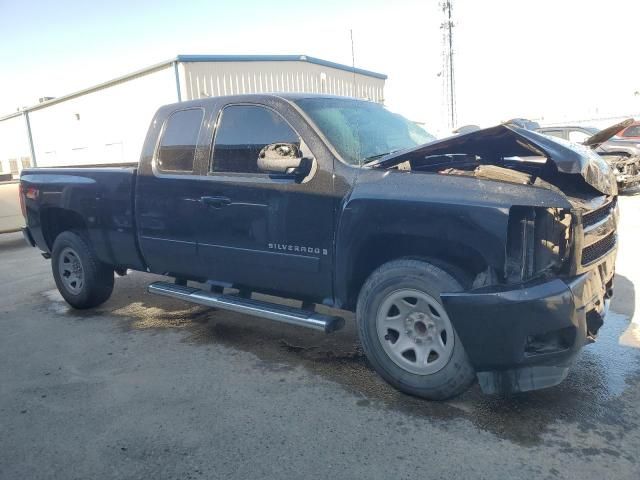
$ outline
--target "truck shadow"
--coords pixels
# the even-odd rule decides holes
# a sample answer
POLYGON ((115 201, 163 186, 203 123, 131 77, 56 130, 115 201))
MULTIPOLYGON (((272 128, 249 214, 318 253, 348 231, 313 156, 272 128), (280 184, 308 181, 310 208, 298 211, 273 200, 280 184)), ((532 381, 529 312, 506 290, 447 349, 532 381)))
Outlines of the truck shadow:
POLYGON ((16 250, 26 248, 27 245, 21 233, 19 232, 15 232, 9 233, 0 234, 0 252, 4 252, 16 250))
MULTIPOLYGON (((137 273, 118 280, 113 297, 101 307, 90 312, 76 312, 69 309, 60 312, 80 319, 89 316, 116 316, 123 331, 140 330, 184 330, 183 341, 195 345, 216 344, 236 352, 247 352, 256 356, 254 368, 283 375, 302 367, 308 372, 340 385, 355 396, 354 402, 359 406, 401 413, 430 422, 458 419, 470 421, 479 428, 516 443, 529 446, 556 441, 561 448, 571 449, 570 444, 563 446, 565 424, 573 424, 581 431, 601 435, 610 445, 612 433, 597 426, 603 422, 621 428, 616 433, 618 439, 628 430, 639 427, 638 420, 626 414, 626 405, 637 402, 640 383, 640 351, 620 344, 619 339, 629 327, 629 317, 634 313, 628 298, 635 299, 634 286, 628 279, 618 276, 617 285, 627 297, 614 303, 617 312, 611 311, 597 341, 583 350, 565 382, 554 388, 504 397, 483 395, 476 384, 462 396, 446 402, 429 402, 400 393, 385 383, 368 365, 358 341, 352 316, 347 318, 347 326, 342 330, 330 335, 218 310, 213 310, 147 294, 144 286, 155 277, 137 273)), ((407 417, 399 416, 395 418, 400 429, 407 417)))

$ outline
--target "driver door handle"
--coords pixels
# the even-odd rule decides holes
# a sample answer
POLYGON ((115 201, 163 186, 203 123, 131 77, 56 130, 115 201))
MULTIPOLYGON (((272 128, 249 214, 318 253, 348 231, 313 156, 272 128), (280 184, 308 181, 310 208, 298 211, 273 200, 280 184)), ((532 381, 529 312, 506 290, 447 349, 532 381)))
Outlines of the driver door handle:
POLYGON ((202 203, 213 208, 222 208, 227 206, 231 204, 231 200, 227 197, 217 196, 204 196, 199 199, 202 203))

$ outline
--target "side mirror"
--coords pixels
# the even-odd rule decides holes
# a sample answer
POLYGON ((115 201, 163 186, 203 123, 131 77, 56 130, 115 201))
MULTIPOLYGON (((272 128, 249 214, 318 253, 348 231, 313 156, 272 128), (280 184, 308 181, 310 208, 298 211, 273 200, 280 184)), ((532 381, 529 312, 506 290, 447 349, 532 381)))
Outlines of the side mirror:
POLYGON ((291 174, 298 173, 297 171, 300 167, 303 160, 299 147, 295 144, 289 143, 275 143, 264 146, 259 153, 257 163, 258 168, 263 171, 275 173, 291 174))

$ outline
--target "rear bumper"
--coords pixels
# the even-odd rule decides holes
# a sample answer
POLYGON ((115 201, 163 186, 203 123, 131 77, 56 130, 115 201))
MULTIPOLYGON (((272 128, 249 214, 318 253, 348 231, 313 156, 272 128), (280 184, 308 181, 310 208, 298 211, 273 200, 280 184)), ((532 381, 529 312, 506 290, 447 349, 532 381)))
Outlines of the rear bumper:
POLYGON ((23 227, 22 229, 22 233, 26 243, 32 247, 33 247, 37 246, 32 236, 30 231, 27 227, 23 227))
POLYGON ((480 385, 485 393, 511 392, 533 390, 557 385, 565 378, 575 357, 582 346, 593 341, 604 319, 612 291, 613 266, 616 254, 614 250, 605 260, 585 273, 569 278, 535 281, 523 284, 516 289, 512 286, 503 288, 491 287, 467 292, 442 294, 441 298, 469 358, 477 372, 480 385))

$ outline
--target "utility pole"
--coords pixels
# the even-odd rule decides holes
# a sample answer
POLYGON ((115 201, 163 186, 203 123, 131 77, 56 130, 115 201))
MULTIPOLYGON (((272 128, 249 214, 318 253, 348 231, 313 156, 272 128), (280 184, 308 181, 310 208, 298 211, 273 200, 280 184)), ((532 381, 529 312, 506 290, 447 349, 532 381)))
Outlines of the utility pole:
POLYGON ((442 71, 443 83, 447 107, 447 119, 449 128, 455 129, 457 121, 455 91, 455 83, 453 51, 453 33, 454 23, 452 17, 452 8, 453 10, 452 0, 444 0, 439 3, 442 10, 444 19, 440 27, 443 33, 442 37, 443 41, 443 67, 442 71))

